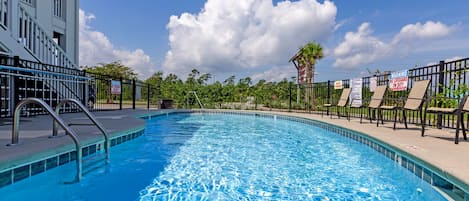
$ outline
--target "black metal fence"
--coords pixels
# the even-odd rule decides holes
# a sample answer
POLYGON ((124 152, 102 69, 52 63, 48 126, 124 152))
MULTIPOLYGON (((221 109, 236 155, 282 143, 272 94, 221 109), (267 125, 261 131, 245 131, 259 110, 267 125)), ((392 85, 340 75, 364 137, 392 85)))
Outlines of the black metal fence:
MULTIPOLYGON (((78 70, 23 60, 16 57, 0 56, 0 117, 10 117, 15 106, 20 101, 29 97, 41 98, 53 107, 63 98, 73 98, 81 101, 94 111, 107 110, 118 110, 128 108, 160 108, 162 97, 159 86, 146 83, 132 79, 117 78, 78 70), (112 94, 111 85, 113 81, 120 83, 120 93, 112 94)), ((335 114, 337 110, 349 110, 351 117, 358 117, 362 114, 367 114, 367 105, 373 93, 370 89, 370 80, 375 77, 377 85, 389 85, 390 72, 371 76, 362 77, 362 98, 364 107, 350 108, 324 107, 325 104, 336 105, 343 89, 334 90, 333 81, 320 82, 309 85, 298 85, 290 82, 279 87, 267 84, 258 89, 253 86, 244 89, 250 92, 243 98, 235 97, 234 92, 226 92, 224 88, 220 88, 222 94, 232 96, 224 99, 231 102, 220 102, 216 91, 206 91, 207 94, 199 94, 201 101, 205 108, 276 110, 315 113, 324 113, 331 112, 335 114)), ((427 95, 432 98, 431 105, 442 107, 456 107, 460 98, 469 93, 469 58, 446 62, 442 61, 438 64, 408 69, 408 85, 409 90, 415 81, 422 80, 431 80, 427 95)), ((456 123, 454 115, 427 115, 427 124, 442 127, 454 128, 456 123)), ((197 107, 197 103, 188 91, 194 91, 188 89, 183 92, 178 91, 175 96, 179 97, 177 101, 178 107, 197 107), (182 93, 186 100, 179 100, 182 93)), ((385 96, 385 105, 395 104, 397 100, 405 99, 409 91, 388 91, 385 96)), ((421 111, 408 112, 408 119, 410 123, 419 123, 418 116, 421 111)), ((43 113, 42 109, 33 106, 25 110, 29 114, 39 114, 43 113)), ((393 117, 389 110, 383 114, 384 120, 390 121, 393 117)), ((350 79, 342 80, 344 88, 350 88, 350 79)), ((75 108, 68 108, 70 112, 75 108)))
MULTIPOLYGON (((7 117, 11 116, 16 105, 22 100, 32 97, 39 98, 54 107, 58 104, 60 100, 67 98, 82 100, 85 84, 87 79, 83 71, 76 69, 65 68, 58 66, 49 65, 20 59, 19 57, 14 57, 0 56, 0 117, 7 117)), ((32 105, 23 110, 25 115, 31 115, 44 113, 43 109, 36 105, 32 105)), ((64 108, 67 111, 74 111, 76 108, 68 106, 64 108)))
MULTIPOLYGON (((367 106, 373 93, 370 90, 370 79, 376 76, 377 86, 385 85, 389 85, 390 72, 377 75, 362 77, 362 93, 363 107, 338 108, 336 107, 324 107, 324 104, 336 105, 343 90, 341 89, 334 90, 333 81, 321 82, 310 85, 296 85, 292 84, 285 88, 278 91, 290 91, 288 98, 273 93, 271 102, 276 102, 276 104, 265 104, 254 109, 290 111, 314 113, 322 113, 333 112, 335 115, 337 110, 341 110, 343 115, 346 108, 350 113, 350 117, 359 117, 363 114, 365 117, 368 113, 367 106), (311 97, 307 99, 308 93, 311 97)), ((384 105, 395 105, 397 100, 404 100, 412 87, 414 82, 420 80, 431 80, 429 88, 427 92, 427 97, 430 101, 430 106, 447 107, 457 107, 461 99, 464 95, 469 94, 468 81, 469 83, 469 58, 447 62, 441 61, 440 63, 433 65, 408 69, 408 90, 404 91, 387 91, 384 100, 384 105)), ((452 115, 427 115, 427 120, 426 124, 434 126, 452 128, 456 128, 456 117, 452 115)), ((420 111, 407 111, 408 122, 418 124, 420 123, 419 116, 420 111)), ((393 120, 393 116, 392 111, 384 111, 383 118, 387 121, 393 120)), ((342 80, 344 88, 350 88, 350 79, 342 80)))
MULTIPOLYGON (((79 100, 92 111, 111 110, 116 110, 128 108, 157 108, 159 105, 159 96, 157 86, 153 86, 137 80, 128 80, 120 78, 114 78, 110 76, 90 73, 83 70, 67 68, 20 59, 19 57, 0 56, 0 118, 11 117, 17 104, 22 100, 33 97, 38 98, 44 101, 52 107, 54 107, 62 100, 68 98, 79 100), (110 89, 112 80, 120 82, 121 94, 112 94, 110 89)), ((32 104, 22 110, 24 115, 30 115, 45 114, 46 112, 39 106, 32 104)), ((62 111, 69 112, 79 111, 77 107, 67 105, 62 111)))
POLYGON ((94 111, 113 110, 145 108, 147 109, 152 108, 159 108, 159 94, 156 86, 133 79, 117 78, 99 74, 87 72, 86 76, 91 78, 88 84, 89 86, 87 103, 90 109, 94 111), (120 85, 120 93, 112 94, 111 85, 112 81, 117 81, 120 85))

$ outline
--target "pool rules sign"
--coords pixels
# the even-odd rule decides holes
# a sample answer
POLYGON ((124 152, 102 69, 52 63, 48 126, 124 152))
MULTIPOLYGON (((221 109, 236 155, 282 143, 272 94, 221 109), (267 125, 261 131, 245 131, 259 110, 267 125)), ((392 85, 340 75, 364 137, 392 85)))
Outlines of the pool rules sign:
POLYGON ((111 81, 111 94, 116 95, 121 94, 121 83, 120 81, 112 80, 111 81))
POLYGON ((400 71, 392 72, 391 75, 389 82, 389 88, 393 91, 402 91, 407 90, 408 82, 408 70, 404 70, 400 71))

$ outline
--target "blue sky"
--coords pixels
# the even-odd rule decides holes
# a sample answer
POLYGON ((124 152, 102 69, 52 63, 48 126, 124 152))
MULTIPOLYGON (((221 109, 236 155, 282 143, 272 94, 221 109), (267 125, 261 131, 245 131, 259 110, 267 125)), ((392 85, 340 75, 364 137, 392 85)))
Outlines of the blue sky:
POLYGON ((313 40, 320 42, 324 47, 327 56, 317 64, 317 81, 351 78, 364 75, 366 69, 395 70, 426 65, 440 60, 469 57, 468 11, 469 1, 459 0, 444 3, 440 1, 368 0, 351 1, 347 0, 329 1, 301 0, 292 2, 260 0, 210 0, 206 1, 198 0, 183 1, 179 0, 143 0, 132 2, 122 0, 81 0, 80 33, 80 65, 90 65, 118 60, 136 69, 142 79, 161 69, 166 73, 175 73, 183 79, 194 66, 202 72, 211 72, 216 80, 222 80, 233 74, 238 78, 249 76, 255 79, 279 80, 284 77, 289 78, 296 75, 294 66, 287 61, 304 42, 313 40))

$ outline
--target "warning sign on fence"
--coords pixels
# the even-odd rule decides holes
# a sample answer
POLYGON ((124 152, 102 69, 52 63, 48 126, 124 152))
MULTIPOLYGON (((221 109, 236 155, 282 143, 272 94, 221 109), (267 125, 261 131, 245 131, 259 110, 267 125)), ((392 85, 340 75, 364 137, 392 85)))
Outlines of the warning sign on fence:
POLYGON ((111 80, 111 94, 121 94, 121 82, 119 81, 111 80))
POLYGON ((392 72, 391 75, 389 82, 389 88, 393 91, 402 91, 407 90, 408 82, 408 70, 404 70, 400 71, 392 72))
POLYGON ((369 88, 370 92, 374 92, 377 86, 377 77, 371 77, 369 80, 369 88))
POLYGON ((342 80, 338 80, 334 82, 334 89, 343 89, 343 84, 342 80))
POLYGON ((363 82, 362 78, 355 78, 350 80, 350 85, 351 91, 349 99, 350 99, 350 106, 355 107, 360 107, 362 104, 362 92, 363 82))

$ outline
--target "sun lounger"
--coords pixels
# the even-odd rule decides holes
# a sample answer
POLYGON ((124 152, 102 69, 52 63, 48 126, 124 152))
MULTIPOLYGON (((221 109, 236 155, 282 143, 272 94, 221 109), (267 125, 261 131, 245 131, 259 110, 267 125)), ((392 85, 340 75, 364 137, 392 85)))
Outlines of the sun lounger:
MULTIPOLYGON (((469 99, 467 94, 460 102, 459 107, 455 108, 450 108, 432 107, 428 107, 429 103, 430 103, 430 99, 427 99, 427 102, 425 111, 424 122, 426 118, 426 114, 431 113, 440 114, 444 114, 457 115, 457 125, 455 137, 455 144, 459 144, 459 130, 461 127, 463 134, 464 140, 467 140, 466 131, 465 132, 464 121, 463 116, 464 112, 469 112, 469 99)), ((425 129, 423 127, 422 132, 422 136, 424 136, 425 129)))

